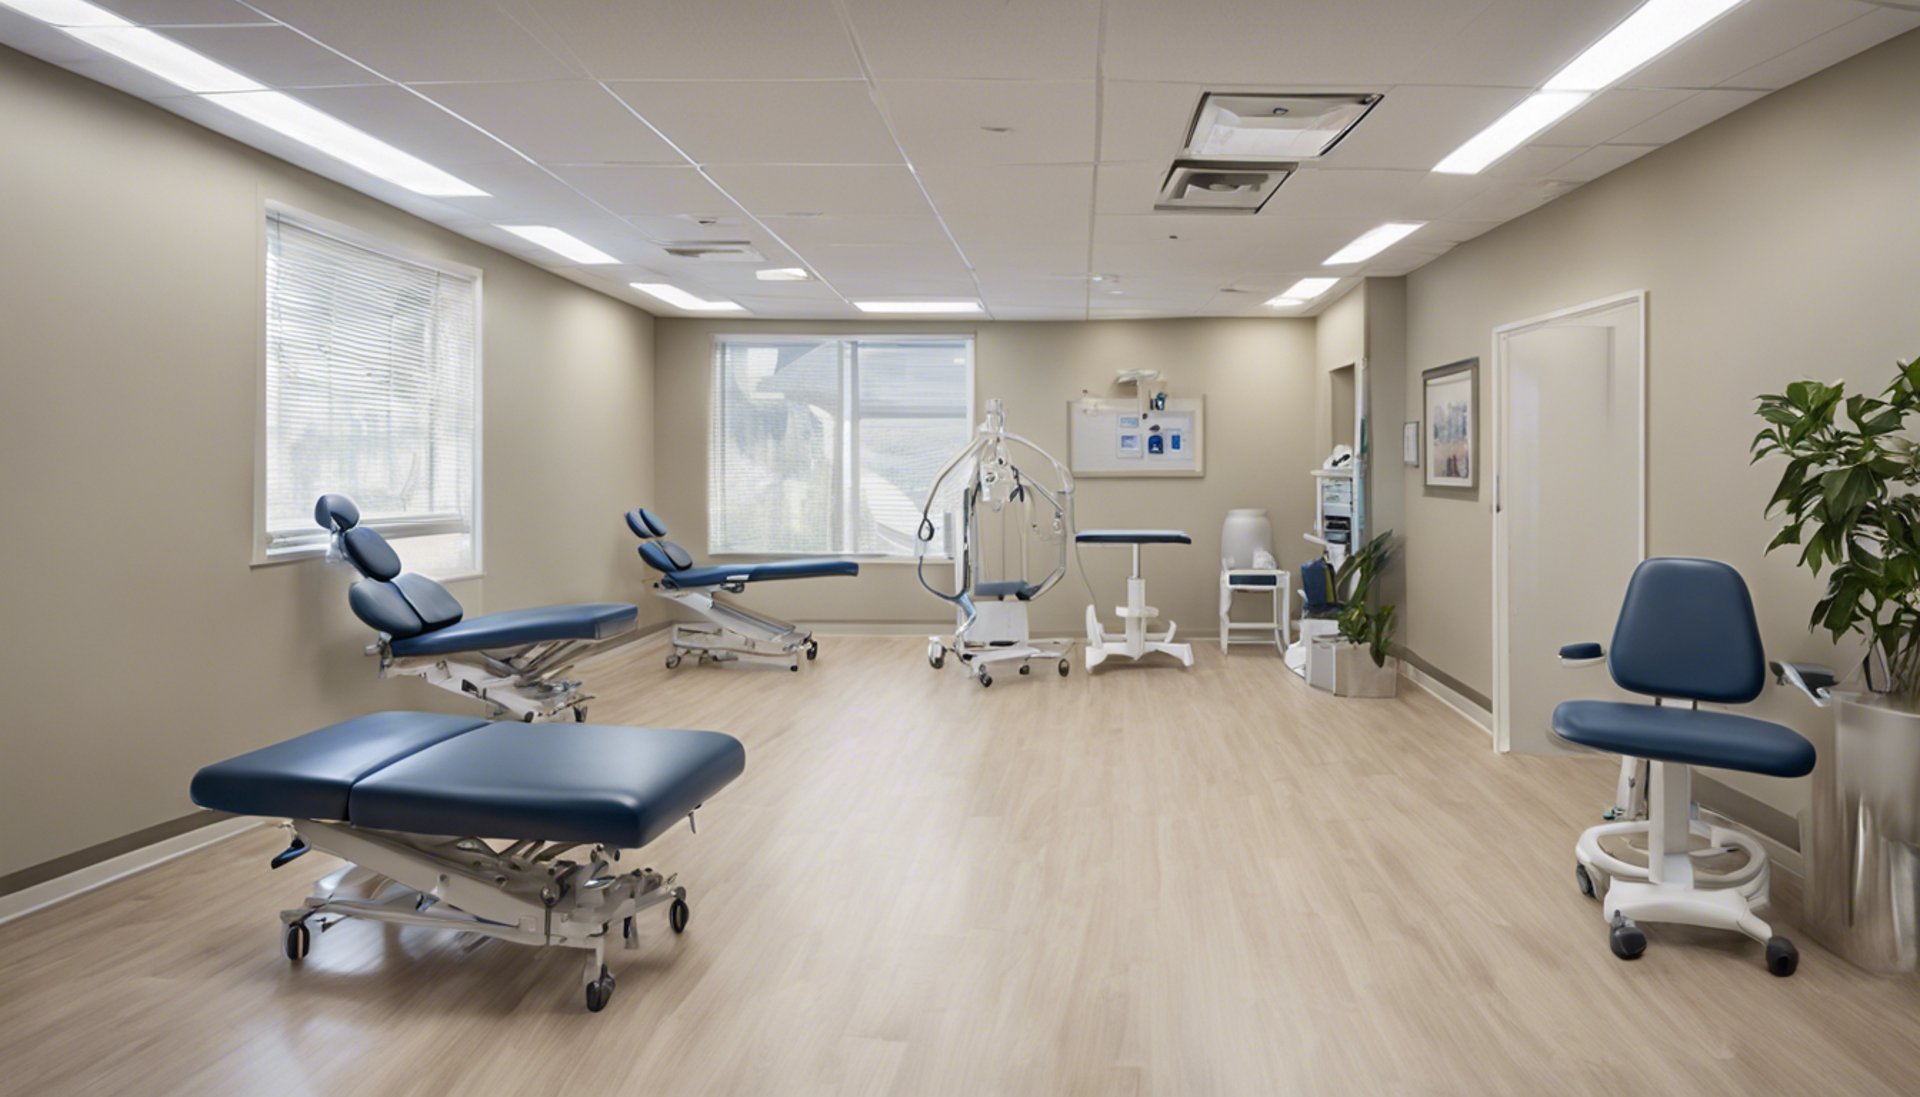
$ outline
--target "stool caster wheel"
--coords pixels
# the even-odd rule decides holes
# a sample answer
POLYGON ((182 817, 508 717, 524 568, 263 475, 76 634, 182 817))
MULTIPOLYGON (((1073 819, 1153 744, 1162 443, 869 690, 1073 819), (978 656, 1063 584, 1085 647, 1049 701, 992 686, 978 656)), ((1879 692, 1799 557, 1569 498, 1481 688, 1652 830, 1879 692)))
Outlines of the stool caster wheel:
POLYGON ((796 673, 800 670, 800 666, 797 661, 790 665, 790 671, 796 673))
POLYGON ((1643 954, 1647 946, 1647 940, 1644 933, 1635 923, 1621 915, 1617 915, 1610 929, 1610 945, 1615 955, 1623 960, 1635 960, 1643 954))
POLYGON ((678 652, 667 657, 665 664, 666 668, 671 670, 676 668, 682 663, 682 657, 678 652))
POLYGON ((819 646, 817 641, 809 641, 806 650, 806 657, 808 661, 814 661, 817 657, 819 646))
POLYGON ((993 679, 989 673, 983 666, 978 674, 978 678, 980 685, 984 688, 992 686, 993 679))
POLYGON ((286 926, 283 935, 283 950, 288 960, 296 962, 303 960, 309 953, 311 945, 311 933, 305 922, 296 922, 286 926))
POLYGON ((602 1011, 611 999, 616 985, 615 978, 606 966, 602 965, 599 977, 588 983, 585 990, 586 1004, 589 1011, 596 1013, 602 1011))
POLYGON ((1023 676, 1031 674, 1031 666, 1027 664, 1022 664, 1019 668, 1018 673, 1023 676))
POLYGON ((1589 898, 1595 898, 1597 894, 1595 884, 1591 874, 1584 864, 1576 864, 1576 882, 1582 894, 1589 898))
POLYGON ((936 670, 942 669, 944 665, 944 654, 931 654, 928 659, 930 667, 936 670))
POLYGON ((690 919, 690 908, 683 898, 675 898, 669 907, 668 913, 669 925, 672 931, 677 934, 683 933, 690 919))
POLYGON ((1069 676, 1070 670, 1070 661, 1062 657, 1058 665, 1058 670, 1059 676, 1064 678, 1069 676))
POLYGON ((1770 973, 1777 977, 1789 977, 1796 971, 1799 957, 1796 946, 1787 938, 1777 935, 1770 938, 1766 944, 1765 954, 1767 967, 1770 973))
POLYGON ((572 712, 575 723, 585 723, 588 710, 585 705, 573 706, 572 712))

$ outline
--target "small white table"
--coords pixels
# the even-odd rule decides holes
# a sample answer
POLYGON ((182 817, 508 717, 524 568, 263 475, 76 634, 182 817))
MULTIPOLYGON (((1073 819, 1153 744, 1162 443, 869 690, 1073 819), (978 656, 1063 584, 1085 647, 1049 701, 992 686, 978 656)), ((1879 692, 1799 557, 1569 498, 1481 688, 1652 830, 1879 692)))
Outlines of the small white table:
POLYGON ((1147 632, 1147 623, 1160 617, 1159 610, 1147 603, 1141 556, 1143 545, 1156 544, 1191 545, 1191 537, 1183 531, 1159 530, 1110 529, 1078 531, 1076 541, 1080 544, 1130 546, 1132 554, 1132 572, 1128 580, 1128 603, 1115 609, 1124 622, 1124 632, 1114 633, 1103 630, 1095 605, 1088 605, 1086 613, 1088 640, 1084 658, 1089 672, 1112 655, 1137 660, 1148 654, 1157 653, 1171 655, 1190 668, 1193 663, 1191 644, 1173 642, 1177 626, 1169 620, 1164 633, 1155 634, 1147 632))
POLYGON ((1220 582, 1219 639, 1221 652, 1225 654, 1230 644, 1271 643, 1284 655, 1289 644, 1290 571, 1280 568, 1230 568, 1223 565, 1220 582), (1271 619, 1264 621, 1233 621, 1230 613, 1235 592, 1269 593, 1272 600, 1271 619))

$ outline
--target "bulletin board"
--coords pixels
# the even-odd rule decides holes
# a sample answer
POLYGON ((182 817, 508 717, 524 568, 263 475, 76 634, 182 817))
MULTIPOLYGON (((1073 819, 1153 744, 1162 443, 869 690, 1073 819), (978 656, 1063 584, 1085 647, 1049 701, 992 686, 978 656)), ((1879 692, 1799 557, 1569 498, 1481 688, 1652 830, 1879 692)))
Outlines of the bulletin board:
POLYGON ((1204 473, 1204 397, 1168 399, 1164 409, 1141 411, 1138 400, 1085 397, 1068 402, 1068 464, 1075 477, 1141 478, 1160 477, 1201 477, 1204 473))

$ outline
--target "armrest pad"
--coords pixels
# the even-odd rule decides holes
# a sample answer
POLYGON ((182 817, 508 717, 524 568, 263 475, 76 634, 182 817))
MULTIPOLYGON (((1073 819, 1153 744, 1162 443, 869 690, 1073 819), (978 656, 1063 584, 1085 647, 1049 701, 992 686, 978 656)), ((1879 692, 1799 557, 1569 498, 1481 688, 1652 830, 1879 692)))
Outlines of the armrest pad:
POLYGON ((1563 665, 1572 667, 1585 666, 1602 660, 1605 656, 1603 646, 1596 642, 1580 642, 1564 645, 1559 649, 1558 656, 1563 665))
POLYGON ((1837 684, 1837 676, 1830 668, 1819 665, 1775 661, 1768 664, 1780 685, 1791 685, 1803 692, 1818 705, 1824 706, 1829 699, 1832 687, 1837 684))

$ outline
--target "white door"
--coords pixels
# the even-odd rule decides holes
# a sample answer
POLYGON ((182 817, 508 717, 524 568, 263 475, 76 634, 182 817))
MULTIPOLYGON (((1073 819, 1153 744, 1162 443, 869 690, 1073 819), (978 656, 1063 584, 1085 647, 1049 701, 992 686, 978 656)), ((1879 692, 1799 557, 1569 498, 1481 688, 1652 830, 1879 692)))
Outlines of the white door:
POLYGON ((1644 557, 1644 295, 1635 293, 1501 328, 1495 332, 1495 716, 1498 748, 1540 754, 1558 750, 1548 728, 1553 707, 1564 699, 1620 695, 1602 667, 1569 670, 1558 665, 1559 647, 1582 640, 1608 643, 1631 569, 1644 557))

